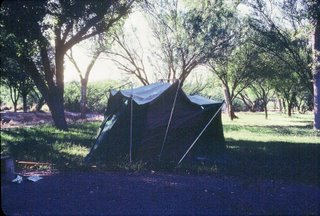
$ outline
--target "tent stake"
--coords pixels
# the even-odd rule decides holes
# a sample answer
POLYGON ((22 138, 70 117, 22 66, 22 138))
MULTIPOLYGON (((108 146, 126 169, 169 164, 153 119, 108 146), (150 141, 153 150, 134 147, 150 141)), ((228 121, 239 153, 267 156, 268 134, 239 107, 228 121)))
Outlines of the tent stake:
POLYGON ((130 113, 130 156, 129 154, 130 158, 130 165, 132 162, 132 136, 133 132, 132 134, 133 118, 133 85, 131 82, 131 100, 130 107, 131 105, 130 110, 131 108, 130 113))
POLYGON ((180 86, 180 80, 178 80, 178 85, 177 89, 173 103, 173 104, 170 115, 168 123, 165 134, 162 145, 161 150, 159 156, 159 162, 161 158, 161 157, 164 147, 165 141, 166 143, 167 136, 171 121, 173 113, 175 107, 176 101, 178 94, 178 93, 180 86))
POLYGON ((185 157, 189 152, 201 136, 203 133, 207 128, 216 116, 221 109, 222 109, 223 103, 222 104, 215 114, 213 116, 209 121, 204 128, 200 133, 198 136, 191 145, 186 152, 182 157, 178 163, 179 166, 180 164, 183 160, 185 157))

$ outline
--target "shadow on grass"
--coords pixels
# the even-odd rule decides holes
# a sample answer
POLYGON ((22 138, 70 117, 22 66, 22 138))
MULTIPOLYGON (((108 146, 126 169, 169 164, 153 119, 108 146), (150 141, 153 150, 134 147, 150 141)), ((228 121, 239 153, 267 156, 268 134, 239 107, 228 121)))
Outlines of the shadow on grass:
MULTIPOLYGON (((186 173, 206 174, 239 176, 253 179, 257 178, 278 179, 302 182, 313 184, 319 184, 320 180, 320 145, 314 144, 293 143, 283 142, 260 142, 226 139, 227 149, 225 153, 213 155, 210 161, 196 161, 183 162, 182 166, 177 167, 175 163, 168 163, 146 162, 137 161, 132 164, 127 163, 128 159, 124 159, 120 162, 116 162, 111 166, 105 166, 106 170, 147 171, 153 170, 156 171, 186 173)), ((57 130, 52 127, 17 128, 13 129, 1 130, 1 153, 6 152, 12 156, 17 160, 22 160, 51 163, 59 170, 74 169, 78 170, 88 169, 83 163, 83 159, 95 140, 96 132, 98 128, 98 124, 80 124, 78 125, 70 125, 70 132, 62 132, 57 130)))
POLYGON ((248 176, 258 178, 264 178, 279 179, 297 181, 301 181, 314 184, 319 184, 320 176, 320 157, 319 159, 320 151, 320 145, 316 144, 295 143, 279 142, 257 142, 229 139, 227 142, 227 151, 224 158, 216 160, 216 161, 221 172, 228 174, 235 175, 248 176))
POLYGON ((95 139, 95 135, 97 130, 97 124, 86 124, 81 126, 77 125, 71 125, 70 130, 67 132, 60 131, 50 126, 27 128, 18 128, 1 130, 1 154, 6 154, 11 155, 14 159, 19 160, 50 163, 50 164, 54 164, 54 168, 61 170, 70 169, 78 169, 83 168, 83 154, 86 154, 88 150, 92 145, 95 139))

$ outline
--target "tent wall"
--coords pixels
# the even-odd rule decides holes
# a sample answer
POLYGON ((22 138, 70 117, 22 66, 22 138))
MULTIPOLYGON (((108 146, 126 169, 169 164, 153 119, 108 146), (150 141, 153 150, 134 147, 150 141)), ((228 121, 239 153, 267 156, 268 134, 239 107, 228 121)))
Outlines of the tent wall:
MULTIPOLYGON (((130 132, 131 100, 133 104, 133 141, 132 156, 133 160, 157 160, 160 153, 162 144, 176 92, 178 87, 178 83, 174 83, 164 91, 156 98, 148 103, 142 104, 138 104, 129 97, 125 97, 120 91, 110 96, 106 113, 107 123, 101 126, 106 131, 100 133, 96 143, 99 147, 92 150, 90 154, 94 155, 94 159, 108 161, 119 157, 119 155, 128 155, 130 150, 130 132), (114 116, 116 116, 116 120, 110 129, 108 128, 114 116)), ((161 159, 167 161, 178 161, 211 118, 221 106, 221 102, 203 106, 193 103, 190 100, 180 88, 179 90, 166 142, 165 141, 163 152, 161 159)), ((211 123, 194 148, 190 153, 190 157, 197 155, 206 156, 219 150, 223 150, 225 146, 222 126, 221 121, 221 113, 219 112, 215 120, 211 123)))

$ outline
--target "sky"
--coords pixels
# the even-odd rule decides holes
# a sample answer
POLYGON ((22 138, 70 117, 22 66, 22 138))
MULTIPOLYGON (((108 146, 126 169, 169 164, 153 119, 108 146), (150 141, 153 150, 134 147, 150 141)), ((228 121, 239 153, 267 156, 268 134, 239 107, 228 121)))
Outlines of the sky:
MULTIPOLYGON (((114 80, 122 80, 127 79, 127 75, 122 72, 122 71, 118 69, 117 65, 109 59, 106 57, 108 56, 101 54, 95 63, 90 74, 89 79, 90 82, 105 80, 109 79, 114 80)), ((148 36, 150 36, 150 30, 147 26, 147 22, 143 16, 140 12, 133 12, 128 18, 125 24, 125 29, 131 29, 131 25, 135 28, 140 38, 141 42, 148 40, 148 36)), ((85 70, 89 63, 91 59, 90 55, 87 50, 88 48, 81 44, 73 47, 72 50, 73 56, 79 67, 81 71, 85 72, 85 70)), ((73 80, 79 81, 79 76, 75 68, 66 56, 65 61, 65 82, 75 81, 73 80)))

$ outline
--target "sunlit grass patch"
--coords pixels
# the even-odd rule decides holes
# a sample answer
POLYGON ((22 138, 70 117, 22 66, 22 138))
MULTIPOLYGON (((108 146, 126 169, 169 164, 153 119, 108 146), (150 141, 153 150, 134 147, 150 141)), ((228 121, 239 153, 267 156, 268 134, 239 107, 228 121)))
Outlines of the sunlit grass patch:
POLYGON ((227 115, 223 115, 224 134, 226 139, 255 141, 266 142, 279 142, 320 144, 320 132, 312 130, 313 116, 311 113, 307 114, 296 114, 291 117, 286 116, 285 114, 275 113, 270 112, 268 119, 265 119, 263 113, 237 113, 239 119, 230 120, 227 115))
POLYGON ((81 145, 76 144, 72 142, 67 142, 61 143, 57 142, 53 144, 53 149, 62 153, 69 154, 67 155, 73 156, 77 156, 84 157, 88 154, 89 150, 89 148, 81 145))

